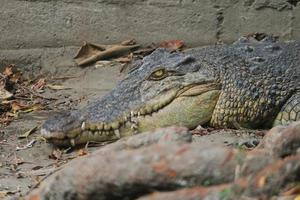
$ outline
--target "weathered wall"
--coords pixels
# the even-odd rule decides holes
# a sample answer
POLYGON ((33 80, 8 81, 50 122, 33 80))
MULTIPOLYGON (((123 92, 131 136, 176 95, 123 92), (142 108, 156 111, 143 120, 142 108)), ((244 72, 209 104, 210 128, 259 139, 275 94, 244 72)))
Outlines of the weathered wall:
MULTIPOLYGON (((196 46, 214 43, 220 40, 228 43, 233 41, 241 35, 254 32, 263 32, 280 36, 283 40, 300 39, 300 5, 299 0, 87 0, 1 0, 0 14, 0 64, 7 63, 14 59, 11 54, 13 50, 18 50, 48 48, 58 48, 81 45, 83 40, 101 43, 114 43, 130 38, 135 38, 139 43, 146 44, 171 39, 182 39, 190 46, 196 46)), ((39 52, 36 57, 42 57, 39 52)))

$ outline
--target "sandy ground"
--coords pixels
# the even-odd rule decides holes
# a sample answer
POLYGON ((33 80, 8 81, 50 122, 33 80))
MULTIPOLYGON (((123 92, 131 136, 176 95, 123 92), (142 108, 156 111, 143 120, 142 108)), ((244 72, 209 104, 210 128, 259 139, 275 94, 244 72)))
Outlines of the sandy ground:
MULTIPOLYGON (((120 72, 121 65, 117 63, 99 67, 93 66, 86 68, 73 67, 69 69, 60 69, 56 71, 56 75, 65 76, 78 76, 75 78, 67 79, 61 82, 68 89, 55 91, 47 90, 45 94, 51 96, 58 98, 54 103, 51 110, 35 112, 21 115, 18 119, 12 122, 9 126, 2 128, 0 135, 0 198, 7 197, 17 194, 25 194, 33 188, 37 186, 39 182, 52 173, 59 169, 58 168, 72 159, 90 152, 99 147, 90 147, 82 149, 58 149, 47 143, 39 137, 39 130, 36 131, 27 138, 23 139, 18 138, 18 136, 35 127, 41 125, 48 116, 60 111, 74 109, 84 106, 90 101, 103 95, 111 90, 119 79, 123 76, 120 72), (21 148, 31 143, 32 141, 36 141, 31 147, 23 149, 21 148)), ((256 134, 248 131, 237 131, 220 130, 213 131, 206 135, 202 136, 194 134, 193 141, 200 144, 206 143, 237 146, 242 145, 245 141, 261 139, 256 134)))

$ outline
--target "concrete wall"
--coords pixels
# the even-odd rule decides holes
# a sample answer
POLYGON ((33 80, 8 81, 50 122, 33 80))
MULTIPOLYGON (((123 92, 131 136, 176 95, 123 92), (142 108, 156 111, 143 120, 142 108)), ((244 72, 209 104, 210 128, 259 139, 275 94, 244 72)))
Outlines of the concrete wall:
MULTIPOLYGON (((262 32, 280 36, 282 40, 300 39, 300 0, 1 0, 0 15, 0 65, 14 60, 15 51, 26 51, 29 55, 32 49, 39 49, 43 52, 45 48, 64 48, 69 49, 70 46, 77 46, 85 41, 110 44, 134 37, 141 45, 171 39, 182 39, 190 46, 196 46, 210 44, 220 41, 230 43, 242 35, 255 32, 262 32)), ((39 54, 33 53, 37 57, 43 57, 41 51, 39 54)))

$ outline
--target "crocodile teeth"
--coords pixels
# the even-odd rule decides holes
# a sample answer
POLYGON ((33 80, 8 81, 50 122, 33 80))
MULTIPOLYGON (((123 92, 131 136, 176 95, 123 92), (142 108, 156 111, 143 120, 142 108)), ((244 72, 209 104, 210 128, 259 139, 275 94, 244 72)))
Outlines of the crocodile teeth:
POLYGON ((120 139, 121 137, 120 132, 117 128, 115 131, 114 129, 114 133, 117 137, 118 138, 120 139))
POLYGON ((85 130, 86 126, 86 123, 84 121, 81 126, 81 129, 84 130, 85 130))
POLYGON ((95 135, 102 135, 102 131, 95 131, 95 135))
POLYGON ((75 140, 76 139, 72 139, 71 138, 70 143, 73 147, 76 145, 75 140))

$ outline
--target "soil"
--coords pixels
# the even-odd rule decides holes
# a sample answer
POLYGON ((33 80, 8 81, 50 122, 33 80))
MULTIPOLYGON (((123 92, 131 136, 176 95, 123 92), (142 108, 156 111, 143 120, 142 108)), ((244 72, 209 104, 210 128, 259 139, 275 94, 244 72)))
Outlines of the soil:
MULTIPOLYGON (((115 85, 125 74, 120 74, 121 64, 117 63, 105 63, 105 66, 92 66, 85 68, 73 67, 57 69, 55 74, 49 74, 47 78, 52 79, 56 77, 64 77, 73 76, 74 77, 59 81, 67 89, 61 90, 55 90, 47 89, 44 94, 45 95, 57 98, 49 108, 49 110, 39 111, 30 113, 22 114, 8 126, 2 128, 0 134, 0 197, 8 197, 17 194, 25 194, 30 191, 35 187, 45 178, 57 170, 66 163, 72 159, 86 154, 93 151, 104 144, 98 144, 97 147, 83 147, 76 149, 58 149, 44 141, 39 135, 39 128, 26 138, 22 139, 18 137, 34 127, 39 127, 48 116, 63 110, 77 109, 87 104, 88 102, 100 97, 111 90, 115 85), (25 146, 33 142, 34 141, 33 145, 25 146)), ((193 142, 199 143, 199 145, 208 143, 215 144, 228 145, 240 147, 246 142, 252 141, 256 144, 261 137, 256 132, 252 131, 215 130, 209 131, 200 128, 200 130, 195 131, 193 142)), ((40 74, 40 72, 33 72, 33 74, 40 74)))

